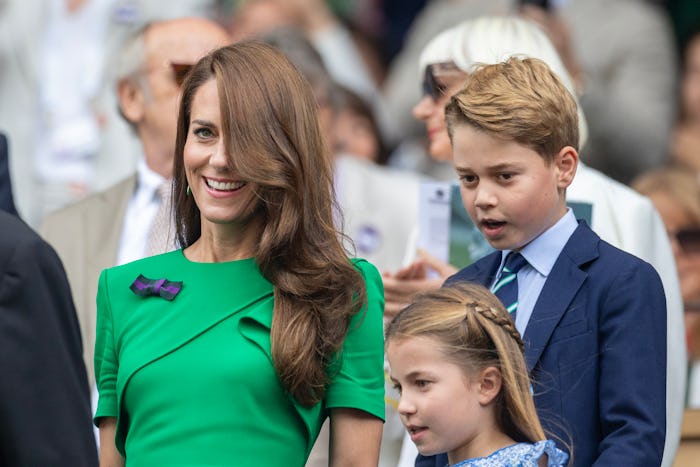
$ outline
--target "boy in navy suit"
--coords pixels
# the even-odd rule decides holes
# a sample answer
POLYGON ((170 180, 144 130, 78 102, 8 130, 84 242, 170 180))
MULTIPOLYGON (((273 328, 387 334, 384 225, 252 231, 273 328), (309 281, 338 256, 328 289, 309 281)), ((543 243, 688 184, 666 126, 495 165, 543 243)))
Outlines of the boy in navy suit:
MULTIPOLYGON (((499 250, 455 274, 446 282, 473 281, 492 288, 498 296, 508 279, 509 271, 502 271, 509 253, 519 254, 525 264, 511 276, 517 287, 511 303, 506 303, 524 340, 526 360, 531 373, 536 406, 546 432, 563 441, 561 447, 572 451, 575 466, 660 466, 665 440, 666 310, 663 287, 657 273, 649 264, 602 241, 583 221, 577 221, 566 205, 566 190, 576 174, 578 131, 575 99, 541 60, 512 58, 505 62, 483 67, 471 74, 464 88, 454 96, 445 110, 456 170, 460 178, 462 200, 470 216, 491 245, 499 250)), ((416 465, 446 465, 446 457, 418 457, 416 465)))

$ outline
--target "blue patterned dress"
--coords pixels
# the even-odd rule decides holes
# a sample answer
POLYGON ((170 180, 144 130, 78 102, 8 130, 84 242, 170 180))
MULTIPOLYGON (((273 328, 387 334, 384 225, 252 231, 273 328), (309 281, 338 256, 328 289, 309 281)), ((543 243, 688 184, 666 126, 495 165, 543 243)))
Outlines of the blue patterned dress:
POLYGON ((527 443, 520 443, 509 446, 496 451, 487 457, 468 459, 455 464, 450 467, 537 467, 539 459, 545 454, 548 456, 548 467, 566 467, 569 458, 568 454, 556 447, 555 443, 551 440, 545 440, 533 444, 527 443))

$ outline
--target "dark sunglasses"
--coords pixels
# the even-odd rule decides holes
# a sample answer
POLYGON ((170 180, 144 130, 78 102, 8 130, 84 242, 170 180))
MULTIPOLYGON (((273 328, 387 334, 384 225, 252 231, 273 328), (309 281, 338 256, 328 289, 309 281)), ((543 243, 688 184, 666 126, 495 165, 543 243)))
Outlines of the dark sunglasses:
POLYGON ((175 63, 171 62, 169 67, 173 70, 174 79, 179 88, 181 87, 189 71, 193 68, 193 64, 189 64, 175 63))
POLYGON ((467 74, 463 71, 452 61, 431 64, 426 67, 422 88, 424 96, 430 96, 435 102, 448 92, 449 88, 455 84, 463 85, 467 78, 467 74))
POLYGON ((434 65, 428 65, 426 68, 422 85, 422 91, 424 96, 430 96, 435 102, 444 94, 447 89, 445 85, 437 81, 434 71, 434 65))
POLYGON ((673 233, 681 249, 686 253, 691 253, 695 254, 700 253, 700 228, 685 228, 673 233))

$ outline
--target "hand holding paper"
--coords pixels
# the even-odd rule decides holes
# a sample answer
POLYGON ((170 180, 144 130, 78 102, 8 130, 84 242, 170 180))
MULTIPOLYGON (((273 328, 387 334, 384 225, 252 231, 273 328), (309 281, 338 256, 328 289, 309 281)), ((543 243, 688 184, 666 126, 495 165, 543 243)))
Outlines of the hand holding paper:
POLYGON ((413 263, 393 273, 383 273, 385 303, 384 320, 386 325, 401 309, 410 304, 415 294, 439 288, 448 277, 457 272, 457 268, 433 256, 425 250, 418 249, 417 258, 413 263), (429 274, 431 270, 435 274, 429 274))

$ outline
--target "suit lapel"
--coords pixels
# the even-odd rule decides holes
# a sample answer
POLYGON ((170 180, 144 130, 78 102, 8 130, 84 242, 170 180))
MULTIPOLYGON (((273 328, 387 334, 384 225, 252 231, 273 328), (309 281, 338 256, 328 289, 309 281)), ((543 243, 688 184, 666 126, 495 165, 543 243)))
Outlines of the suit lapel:
POLYGON ((477 283, 489 288, 494 281, 501 259, 501 251, 496 251, 479 260, 466 268, 461 270, 457 273, 446 280, 445 285, 449 285, 458 282, 470 282, 477 283))
POLYGON ((97 278, 101 270, 116 264, 119 245, 126 211, 129 200, 134 191, 136 183, 136 175, 133 175, 108 190, 96 199, 93 208, 86 212, 85 233, 87 252, 87 270, 94 274, 92 278, 97 278))
POLYGON ((578 227, 574 232, 564 247, 547 279, 534 308, 533 313, 527 325, 523 338, 526 345, 526 358, 528 369, 531 371, 541 356, 551 337, 554 330, 568 309, 572 301, 586 279, 588 274, 580 267, 598 257, 597 245, 600 238, 588 228, 586 224, 580 222, 578 227))
POLYGON ((81 210, 78 216, 71 218, 79 224, 74 226, 76 239, 73 243, 77 252, 84 251, 74 260, 80 262, 79 267, 73 268, 71 280, 76 304, 81 303, 78 307, 85 349, 87 367, 91 385, 93 381, 93 355, 96 331, 96 301, 98 279, 102 270, 116 265, 119 244, 127 205, 135 186, 136 176, 134 175, 86 202, 90 203, 81 210))

